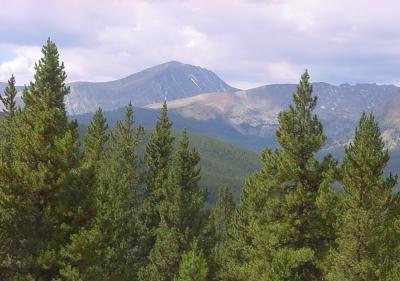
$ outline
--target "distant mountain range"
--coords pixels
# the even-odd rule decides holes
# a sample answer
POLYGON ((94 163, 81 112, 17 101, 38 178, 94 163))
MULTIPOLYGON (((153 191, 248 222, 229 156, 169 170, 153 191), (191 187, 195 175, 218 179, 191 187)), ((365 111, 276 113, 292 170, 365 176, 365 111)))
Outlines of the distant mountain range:
MULTIPOLYGON (((192 131, 220 138, 250 149, 259 150, 267 145, 275 146, 274 133, 277 126, 277 117, 279 112, 287 108, 291 101, 292 94, 297 86, 293 84, 274 84, 247 90, 240 90, 230 86, 208 69, 173 61, 155 66, 122 79, 108 82, 70 82, 71 94, 66 97, 66 107, 70 115, 80 114, 77 119, 88 119, 99 106, 113 119, 119 118, 122 113, 121 107, 125 106, 130 100, 136 107, 136 116, 139 122, 147 126, 153 125, 162 101, 166 99, 176 128, 187 128, 192 131)), ((400 88, 392 85, 362 84, 351 85, 347 84, 336 86, 325 83, 313 83, 314 92, 319 98, 316 112, 322 121, 328 137, 327 148, 341 147, 349 141, 360 116, 363 111, 373 111, 381 125, 384 139, 390 148, 400 147, 400 88)), ((0 82, 0 92, 4 91, 5 84, 0 82)))
MULTIPOLYGON (((171 110, 185 117, 203 121, 224 120, 230 126, 243 135, 248 136, 249 139, 253 137, 266 138, 266 143, 270 143, 278 124, 278 113, 288 107, 291 102, 292 95, 296 88, 295 84, 275 84, 233 93, 213 93, 203 94, 192 97, 170 101, 168 105, 171 110)), ((324 126, 325 131, 328 136, 327 147, 335 147, 342 146, 349 141, 360 116, 363 111, 375 113, 381 125, 384 139, 391 149, 400 146, 400 113, 398 109, 400 105, 400 88, 392 85, 360 84, 353 85, 345 84, 336 86, 325 83, 313 83, 314 94, 318 95, 318 104, 316 111, 324 126)), ((159 108, 162 104, 156 103, 146 107, 153 109, 159 108)), ((262 145, 253 147, 246 146, 250 148, 260 149, 262 145)))

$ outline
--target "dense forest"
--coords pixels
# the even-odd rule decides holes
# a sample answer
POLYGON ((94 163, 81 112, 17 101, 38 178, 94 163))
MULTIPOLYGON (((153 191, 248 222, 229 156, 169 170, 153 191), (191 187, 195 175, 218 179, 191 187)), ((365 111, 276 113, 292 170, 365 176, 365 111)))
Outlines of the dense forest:
POLYGON ((89 280, 193 281, 212 280, 252 281, 265 280, 400 280, 400 197, 392 191, 397 182, 397 175, 384 176, 383 171, 389 160, 389 153, 382 140, 379 127, 372 114, 362 114, 352 142, 346 146, 342 164, 328 154, 322 159, 316 156, 324 146, 326 139, 321 123, 313 112, 317 104, 307 72, 302 75, 289 108, 278 115, 279 127, 275 133, 279 148, 265 148, 262 154, 262 168, 246 180, 237 207, 229 187, 221 187, 214 207, 206 204, 209 193, 200 183, 200 155, 190 143, 188 132, 184 131, 176 138, 165 102, 148 140, 144 140, 144 128, 135 123, 133 105, 127 105, 124 119, 109 127, 101 108, 97 109, 81 143, 77 122, 68 119, 63 98, 70 92, 65 83, 67 77, 56 46, 49 38, 42 50, 43 56, 35 67, 34 81, 25 87, 22 94, 24 107, 18 107, 15 100, 17 93, 13 75, 1 99, 5 107, 1 121, 0 198, 0 280, 28 281, 89 280), (144 153, 137 152, 142 144, 144 153))

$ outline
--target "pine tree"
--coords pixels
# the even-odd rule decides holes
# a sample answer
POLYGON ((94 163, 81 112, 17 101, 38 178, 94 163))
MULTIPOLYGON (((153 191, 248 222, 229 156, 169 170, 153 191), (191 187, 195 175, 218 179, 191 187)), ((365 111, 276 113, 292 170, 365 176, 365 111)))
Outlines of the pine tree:
POLYGON ((138 167, 139 163, 137 152, 138 146, 142 139, 144 131, 142 126, 135 126, 133 115, 133 105, 129 103, 125 112, 125 117, 123 122, 117 122, 112 135, 113 146, 112 144, 110 158, 113 166, 107 165, 108 160, 103 167, 103 174, 105 176, 100 179, 99 200, 101 202, 99 214, 98 223, 103 228, 101 233, 105 234, 107 247, 104 247, 103 271, 105 280, 136 280, 138 267, 143 263, 143 259, 139 239, 143 231, 138 221, 139 209, 139 184, 140 184, 138 167))
POLYGON ((110 136, 109 136, 107 120, 103 114, 101 108, 98 108, 93 116, 90 126, 88 128, 87 134, 84 141, 85 145, 85 157, 87 161, 92 162, 96 162, 102 159, 103 155, 106 150, 106 146, 109 140, 110 136))
POLYGON ((334 168, 336 162, 329 157, 320 163, 314 155, 323 147, 326 138, 319 120, 313 113, 317 103, 317 98, 312 95, 312 87, 309 81, 309 76, 306 71, 302 76, 296 91, 293 96, 293 103, 288 110, 280 113, 278 118, 279 124, 276 134, 280 147, 275 149, 266 149, 263 154, 264 168, 249 179, 244 187, 239 207, 232 220, 223 265, 227 278, 231 280, 320 280, 322 273, 322 262, 330 245, 324 220, 318 202, 321 195, 321 186, 326 184, 325 174, 334 168))
POLYGON ((398 177, 391 176, 384 178, 383 171, 389 160, 389 154, 383 143, 379 127, 372 114, 363 114, 356 130, 353 142, 345 148, 345 154, 343 164, 343 183, 344 193, 337 227, 338 237, 337 242, 338 246, 336 250, 332 251, 331 262, 331 269, 328 276, 328 280, 383 280, 388 270, 383 268, 390 255, 384 251, 387 241, 383 240, 385 229, 385 217, 390 209, 392 200, 392 191, 398 177))
POLYGON ((0 96, 0 100, 3 104, 4 108, 3 110, 3 114, 0 126, 1 150, 1 157, 2 161, 8 161, 11 155, 12 143, 13 123, 14 117, 17 111, 16 96, 17 94, 15 78, 13 74, 9 80, 3 96, 0 96))
POLYGON ((165 101, 164 103, 157 121, 156 126, 150 137, 150 139, 146 147, 145 159, 144 160, 147 167, 147 170, 145 174, 145 180, 144 201, 142 205, 141 216, 141 222, 147 233, 143 246, 147 256, 154 245, 155 241, 155 230, 158 226, 160 222, 160 219, 158 211, 159 206, 163 199, 163 195, 169 172, 169 168, 171 161, 173 150, 173 143, 174 139, 171 132, 172 123, 169 121, 167 105, 165 101))
POLYGON ((91 201, 88 195, 88 190, 91 183, 84 169, 81 169, 77 126, 77 122, 68 122, 63 99, 69 92, 69 88, 65 84, 66 75, 63 64, 59 62, 59 55, 56 45, 49 39, 42 49, 43 56, 35 68, 34 81, 24 89, 22 98, 25 104, 24 108, 16 117, 12 140, 13 146, 11 152, 12 162, 10 166, 2 166, 0 170, 1 185, 5 187, 5 196, 2 196, 2 205, 5 212, 13 214, 12 224, 5 226, 7 230, 7 238, 11 245, 13 257, 4 271, 8 271, 8 275, 4 280, 16 278, 20 280, 32 279, 37 280, 50 280, 58 276, 60 263, 60 249, 69 239, 71 235, 78 232, 81 226, 85 225, 91 214, 91 201))
POLYGON ((229 188, 227 187, 222 187, 219 192, 218 198, 215 206, 211 213, 209 220, 207 237, 210 241, 206 247, 209 252, 207 254, 210 271, 211 274, 216 275, 224 275, 219 273, 220 270, 219 265, 225 250, 225 244, 228 238, 227 230, 230 223, 235 210, 235 204, 233 196, 229 188))
POLYGON ((171 133, 172 124, 169 120, 168 115, 167 103, 164 102, 159 118, 157 121, 155 129, 151 135, 150 140, 146 147, 145 162, 147 166, 146 181, 146 197, 144 205, 148 221, 147 224, 150 230, 151 229, 157 226, 159 222, 159 217, 156 210, 154 208, 160 201, 163 186, 168 176, 170 163, 171 161, 173 150, 173 144, 174 138, 171 133))
POLYGON ((212 212, 211 217, 211 222, 213 225, 215 236, 216 241, 221 242, 225 242, 227 238, 227 227, 234 213, 235 209, 235 204, 233 196, 229 188, 227 187, 222 187, 219 192, 218 198, 215 207, 212 212))
POLYGON ((269 217, 276 212, 278 202, 269 202, 274 193, 265 171, 260 171, 251 176, 246 182, 242 192, 239 204, 228 228, 228 239, 223 245, 224 251, 219 262, 222 269, 217 273, 221 280, 230 280, 237 281, 248 280, 252 281, 261 280, 275 280, 265 278, 265 272, 271 272, 271 262, 273 253, 270 245, 273 241, 269 240, 268 224, 273 220, 269 217))
MULTIPOLYGON (((4 106, 2 118, 0 122, 0 166, 10 165, 11 156, 11 152, 13 145, 13 132, 15 131, 14 124, 14 119, 17 109, 15 100, 17 93, 15 86, 15 79, 13 75, 9 80, 3 96, 0 96, 0 100, 4 106)), ((9 229, 5 226, 12 226, 13 214, 4 204, 7 200, 6 195, 7 193, 6 186, 0 182, 0 261, 0 280, 5 280, 8 273, 7 267, 9 269, 13 254, 12 241, 8 234, 9 229)))
MULTIPOLYGON (((64 260, 63 267, 60 272, 65 280, 99 280, 103 273, 101 270, 102 256, 98 254, 102 235, 96 223, 96 219, 100 205, 99 200, 95 200, 95 205, 93 218, 88 225, 80 230, 80 232, 72 236, 71 242, 63 248, 62 253, 64 260)), ((106 156, 110 155, 110 146, 108 142, 110 137, 107 121, 102 112, 100 107, 92 117, 92 120, 84 140, 84 160, 86 165, 91 169, 93 178, 93 185, 91 186, 92 196, 96 198, 98 194, 99 184, 100 179, 103 175, 106 156)))
POLYGON ((182 233, 186 233, 187 240, 192 241, 198 234, 203 226, 202 210, 208 195, 207 191, 199 184, 201 178, 199 165, 200 161, 200 157, 195 148, 190 149, 189 144, 189 138, 186 130, 182 130, 180 141, 172 161, 168 183, 165 195, 166 202, 171 205, 166 207, 165 212, 161 212, 162 215, 169 214, 164 217, 169 220, 171 224, 179 222, 177 225, 182 233), (172 206, 177 206, 177 211, 175 215, 170 210, 172 206))
POLYGON ((198 166, 200 159, 199 155, 195 149, 190 150, 189 145, 189 139, 186 131, 184 130, 179 144, 171 165, 167 182, 163 190, 163 198, 158 207, 158 211, 161 221, 155 231, 156 237, 154 246, 150 252, 150 263, 145 267, 141 273, 141 280, 173 280, 178 274, 180 258, 183 252, 189 249, 191 242, 195 240, 201 231, 202 225, 202 209, 207 197, 206 191, 199 185, 200 175, 200 170, 198 166))
POLYGON ((198 249, 195 243, 193 243, 191 249, 183 254, 182 257, 179 270, 179 276, 175 281, 205 281, 207 277, 208 271, 206 260, 204 255, 201 250, 198 249))
POLYGON ((154 245, 150 252, 148 264, 139 270, 139 280, 144 281, 166 281, 173 280, 176 276, 178 271, 177 266, 179 263, 183 249, 182 246, 186 241, 175 225, 168 225, 164 217, 162 217, 158 227, 154 230, 155 236, 155 240, 154 245))
MULTIPOLYGON (((63 271, 63 277, 69 280, 74 280, 79 277, 83 280, 103 280, 112 281, 136 280, 138 268, 142 259, 139 245, 141 232, 138 222, 138 189, 139 181, 137 147, 142 138, 144 128, 135 126, 133 118, 133 108, 131 102, 126 109, 124 122, 118 121, 112 133, 112 140, 111 147, 105 151, 95 150, 100 159, 97 168, 97 183, 96 188, 97 212, 90 226, 74 237, 73 242, 67 248, 64 253, 68 260, 63 271)), ((106 126, 104 121, 98 122, 93 121, 92 123, 101 123, 102 130, 92 130, 91 142, 101 148, 101 140, 105 141, 104 134, 106 126)), ((94 116, 94 120, 103 120, 105 119, 94 116)))

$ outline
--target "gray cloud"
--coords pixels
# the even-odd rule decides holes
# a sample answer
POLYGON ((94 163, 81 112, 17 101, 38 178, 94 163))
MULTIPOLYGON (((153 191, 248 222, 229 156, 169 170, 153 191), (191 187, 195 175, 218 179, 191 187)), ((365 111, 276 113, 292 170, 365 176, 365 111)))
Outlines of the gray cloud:
POLYGON ((400 36, 397 28, 400 22, 398 15, 400 5, 394 0, 376 2, 364 0, 345 1, 311 0, 271 0, 267 1, 257 0, 201 0, 136 1, 120 0, 55 1, 45 0, 38 1, 17 0, 3 3, 0 12, 0 50, 7 52, 7 56, 0 56, 0 80, 6 80, 13 71, 21 83, 27 82, 32 77, 32 65, 40 56, 39 47, 50 35, 61 48, 62 58, 65 62, 70 80, 85 80, 98 81, 119 78, 149 66, 171 60, 175 60, 203 66, 215 71, 225 80, 237 86, 247 87, 267 83, 296 82, 303 69, 308 67, 314 80, 334 83, 359 82, 400 83, 398 72, 400 68, 400 36))

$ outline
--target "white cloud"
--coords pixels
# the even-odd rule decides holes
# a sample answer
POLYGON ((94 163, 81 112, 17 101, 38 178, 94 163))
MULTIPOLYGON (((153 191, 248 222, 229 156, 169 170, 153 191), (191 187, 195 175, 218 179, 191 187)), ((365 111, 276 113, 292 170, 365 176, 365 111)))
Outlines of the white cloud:
POLYGON ((27 0, 17 0, 4 3, 0 12, 0 44, 8 44, 16 57, 0 62, 0 80, 5 80, 13 71, 21 82, 28 82, 32 74, 32 63, 41 57, 36 53, 23 53, 23 49, 37 48, 50 36, 58 43, 70 80, 83 80, 100 81, 119 78, 153 65, 173 60, 200 65, 215 71, 225 80, 244 85, 272 82, 296 82, 306 67, 310 69, 313 80, 332 82, 387 82, 399 80, 400 59, 398 26, 400 22, 397 11, 400 6, 396 0, 386 0, 378 2, 362 0, 347 1, 311 0, 271 0, 267 1, 249 0, 196 0, 170 0, 160 1, 118 0, 56 1, 42 0, 40 4, 27 0))
POLYGON ((40 56, 40 48, 35 46, 29 46, 17 47, 19 46, 13 48, 15 56, 13 59, 5 61, 0 64, 0 81, 7 81, 13 73, 16 77, 17 83, 20 85, 26 83, 32 79, 34 72, 34 67, 35 63, 40 56))

